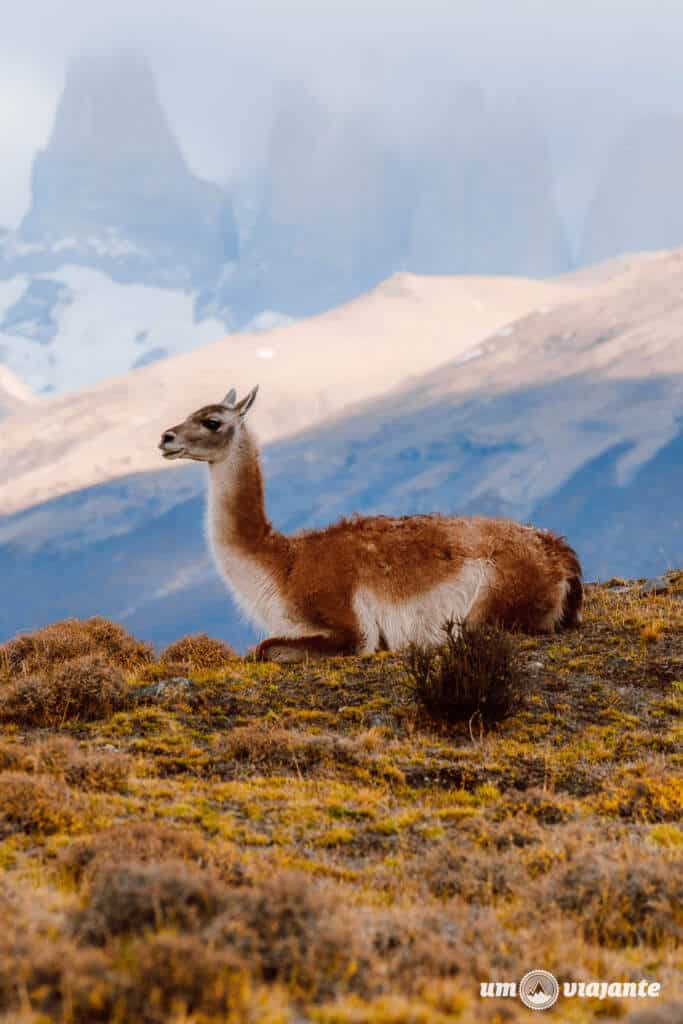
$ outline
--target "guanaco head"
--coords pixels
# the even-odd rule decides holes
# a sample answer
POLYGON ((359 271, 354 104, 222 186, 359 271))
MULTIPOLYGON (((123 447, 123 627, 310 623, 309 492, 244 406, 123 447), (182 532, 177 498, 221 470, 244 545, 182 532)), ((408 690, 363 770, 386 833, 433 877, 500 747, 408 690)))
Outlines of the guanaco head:
POLYGON ((256 385, 242 400, 238 401, 234 388, 227 394, 222 403, 204 406, 186 418, 185 421, 165 431, 162 435, 159 447, 165 459, 187 458, 198 461, 215 462, 228 458, 231 450, 237 441, 247 412, 255 400, 258 389, 256 385))

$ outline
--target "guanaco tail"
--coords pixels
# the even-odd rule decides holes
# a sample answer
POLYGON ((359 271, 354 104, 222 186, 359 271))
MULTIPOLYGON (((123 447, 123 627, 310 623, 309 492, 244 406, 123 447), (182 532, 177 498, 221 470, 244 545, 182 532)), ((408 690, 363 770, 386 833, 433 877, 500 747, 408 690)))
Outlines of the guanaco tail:
POLYGON ((209 464, 208 534, 215 563, 241 609, 268 636, 255 650, 259 659, 286 662, 324 655, 355 654, 399 649, 410 643, 438 644, 446 620, 471 625, 490 623, 534 633, 575 626, 580 622, 582 601, 581 569, 573 548, 552 533, 503 519, 433 515, 352 517, 322 529, 286 535, 274 529, 266 514, 258 446, 246 421, 259 389, 255 388, 239 401, 233 388, 221 403, 204 406, 164 433, 159 446, 166 459, 192 459, 209 464))

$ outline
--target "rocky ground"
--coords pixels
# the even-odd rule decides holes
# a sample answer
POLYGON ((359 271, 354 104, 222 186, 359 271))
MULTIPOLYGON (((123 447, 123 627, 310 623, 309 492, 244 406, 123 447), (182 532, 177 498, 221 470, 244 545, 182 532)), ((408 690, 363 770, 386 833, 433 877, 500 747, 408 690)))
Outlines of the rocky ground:
POLYGON ((481 998, 483 981, 516 981, 531 968, 548 968, 562 981, 651 981, 662 985, 658 998, 560 998, 548 1019, 661 1024, 683 1020, 681 945, 683 930, 681 707, 683 700, 683 573, 657 580, 589 586, 583 628, 553 637, 515 639, 527 694, 513 714, 497 725, 475 717, 451 726, 420 711, 404 656, 338 659, 285 668, 239 659, 217 642, 188 639, 154 657, 150 650, 105 620, 59 624, 0 647, 0 1019, 7 1024, 290 1022, 333 1024, 432 1024, 528 1020, 531 1013, 517 998, 481 998))

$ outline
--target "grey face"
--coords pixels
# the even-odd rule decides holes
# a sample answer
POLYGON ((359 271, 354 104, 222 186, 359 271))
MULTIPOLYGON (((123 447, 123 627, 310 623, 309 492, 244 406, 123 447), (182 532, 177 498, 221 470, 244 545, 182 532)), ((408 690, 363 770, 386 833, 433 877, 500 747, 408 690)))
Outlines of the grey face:
POLYGON ((183 422, 170 428, 163 433, 159 447, 164 458, 171 459, 184 458, 208 462, 219 461, 225 458, 232 443, 239 425, 239 414, 220 405, 207 405, 193 413, 183 422))
POLYGON ((183 422, 165 431, 162 435, 159 447, 164 458, 169 459, 187 458, 197 461, 214 462, 221 461, 227 458, 240 430, 245 416, 255 399, 258 388, 254 387, 240 402, 236 402, 236 394, 234 389, 230 391, 222 403, 204 406, 192 414, 183 422))

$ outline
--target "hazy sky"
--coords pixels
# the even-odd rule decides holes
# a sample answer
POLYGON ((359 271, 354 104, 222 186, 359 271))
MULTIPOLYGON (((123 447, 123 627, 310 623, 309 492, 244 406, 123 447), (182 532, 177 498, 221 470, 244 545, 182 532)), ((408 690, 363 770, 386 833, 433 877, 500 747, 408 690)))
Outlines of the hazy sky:
POLYGON ((419 146, 426 109, 444 102, 459 83, 477 83, 495 103, 525 102, 537 112, 550 136, 561 204, 572 221, 578 219, 608 144, 628 119, 651 113, 683 113, 683 7, 679 0, 398 0, 287 2, 283 0, 191 0, 122 0, 93 4, 92 0, 26 0, 3 8, 0 50, 0 225, 14 226, 27 206, 30 160, 47 139, 68 56, 86 49, 110 50, 130 44, 147 54, 155 71, 164 105, 192 169, 210 179, 227 181, 252 165, 265 137, 272 98, 285 80, 303 82, 333 110, 362 108, 376 115, 380 129, 408 146, 419 146))

